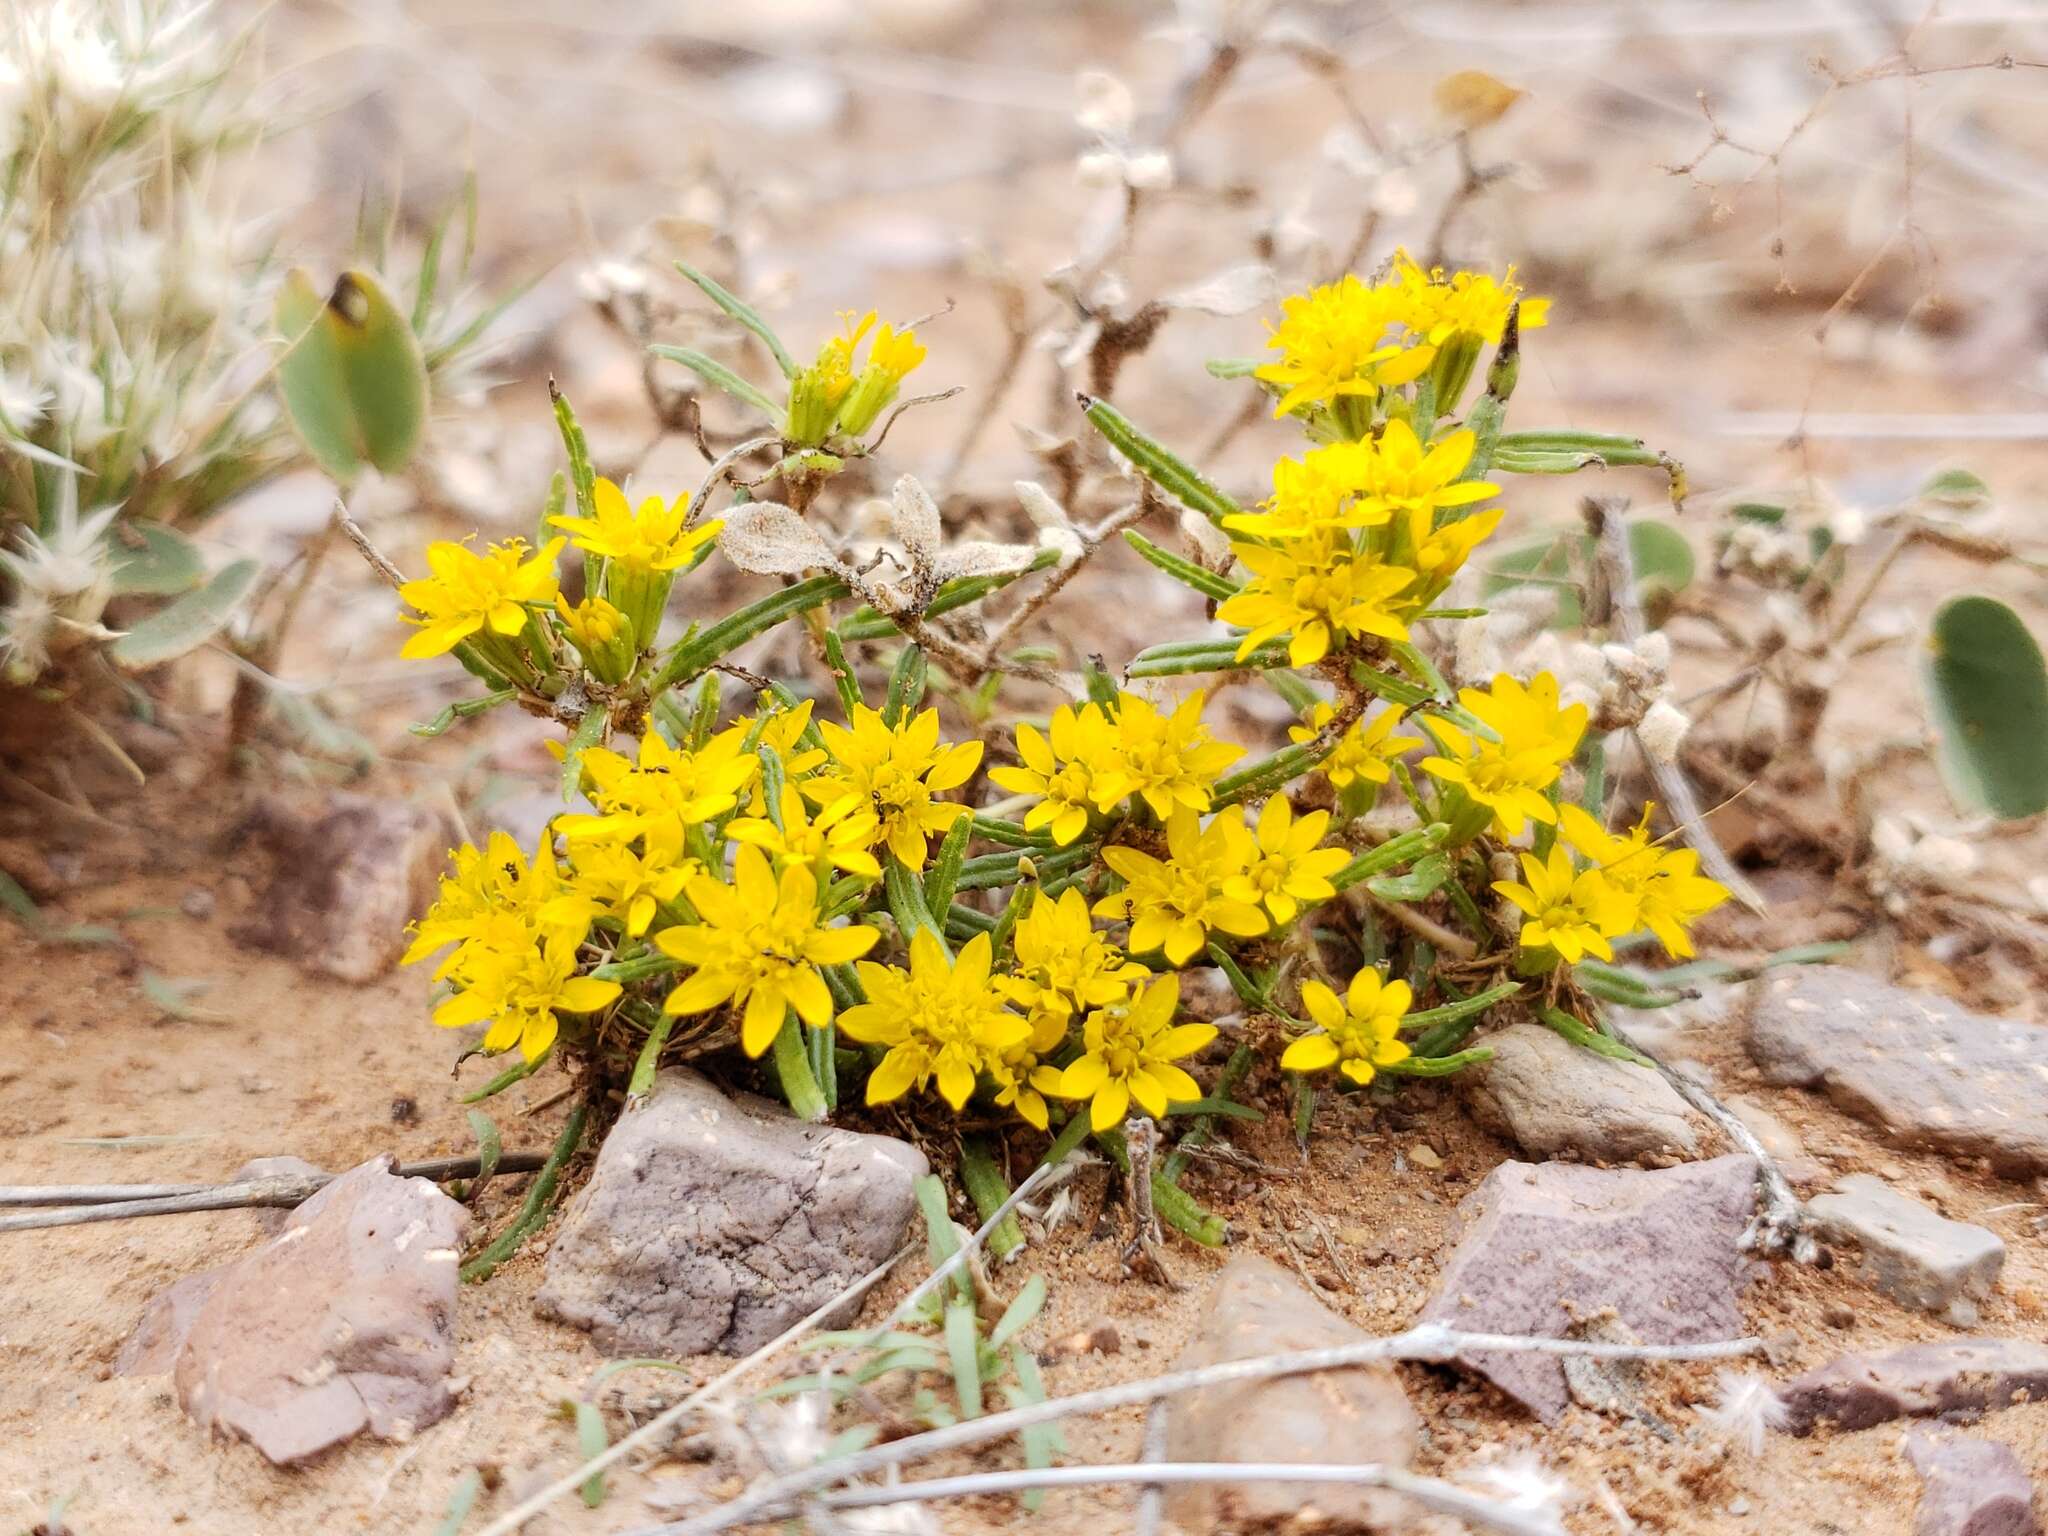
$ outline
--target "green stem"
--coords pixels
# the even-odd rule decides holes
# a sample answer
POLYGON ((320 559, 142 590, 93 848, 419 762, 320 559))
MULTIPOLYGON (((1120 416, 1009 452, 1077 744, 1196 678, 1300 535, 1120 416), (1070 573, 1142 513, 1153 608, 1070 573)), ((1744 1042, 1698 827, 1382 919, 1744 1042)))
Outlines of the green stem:
MULTIPOLYGON (((1162 1173, 1167 1182, 1177 1185, 1188 1165, 1192 1152, 1213 1138, 1217 1117, 1214 1113, 1198 1116, 1195 1122, 1181 1137, 1163 1165, 1162 1173)), ((1255 1056, 1249 1042, 1242 1042, 1232 1052, 1210 1096, 1219 1100, 1231 1100, 1247 1075, 1255 1056)))
POLYGON ((629 1102, 642 1099, 651 1092, 661 1052, 678 1016, 664 1012, 657 1018, 637 1058, 628 1084, 627 1093, 629 1102))
MULTIPOLYGON (((1010 1196, 1011 1191, 987 1141, 981 1138, 968 1138, 962 1142, 960 1170, 963 1184, 984 1223, 991 1219, 1010 1196)), ((1000 1259, 1007 1259, 1023 1248, 1025 1239, 1014 1215, 1009 1215, 990 1232, 985 1244, 1000 1259)))
POLYGON ((793 1113, 800 1119, 810 1123, 821 1123, 828 1118, 829 1111, 823 1092, 813 1072, 804 1033, 806 1028, 791 1009, 786 1012, 784 1025, 774 1041, 772 1056, 782 1090, 793 1113))
POLYGON ((535 1179, 515 1220, 495 1241, 461 1268, 460 1279, 473 1283, 487 1279, 501 1264, 514 1255, 529 1235, 543 1225, 551 1210, 562 1169, 580 1142, 590 1109, 588 1102, 578 1104, 569 1117, 548 1159, 535 1179))
POLYGON ((1448 827, 1440 822, 1425 827, 1412 829, 1361 853, 1330 878, 1332 883, 1340 892, 1401 864, 1412 862, 1442 845, 1449 833, 1448 827))
POLYGON ((533 1061, 520 1060, 481 1088, 461 1098, 459 1102, 469 1104, 481 1102, 502 1092, 538 1071, 551 1056, 551 1050, 533 1061))

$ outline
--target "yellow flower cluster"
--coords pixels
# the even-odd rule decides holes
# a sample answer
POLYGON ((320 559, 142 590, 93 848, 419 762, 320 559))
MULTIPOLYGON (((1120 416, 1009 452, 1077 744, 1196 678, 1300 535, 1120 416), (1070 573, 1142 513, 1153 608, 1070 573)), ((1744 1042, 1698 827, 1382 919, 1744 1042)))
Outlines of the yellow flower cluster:
POLYGON ((923 928, 910 940, 907 968, 862 961, 856 970, 868 1000, 842 1013, 838 1023, 847 1037, 885 1050, 867 1083, 867 1101, 877 1105, 932 1086, 957 1111, 985 1084, 995 1100, 1041 1131, 1049 1127, 1047 1096, 1088 1101, 1092 1128, 1103 1131, 1121 1123, 1133 1106, 1154 1117, 1200 1097, 1201 1089, 1177 1062, 1207 1046, 1217 1031, 1207 1024, 1175 1024, 1180 984, 1172 974, 1141 985, 1148 971, 1118 951, 1091 923, 1084 897, 1070 889, 1055 900, 1041 898, 1016 926, 1015 970, 993 975, 994 951, 989 935, 977 934, 951 957, 935 934, 923 928), (1072 1056, 1063 1069, 1053 1061, 1061 1053, 1072 1056))
POLYGON ((1275 466, 1274 493, 1261 512, 1228 518, 1234 553, 1252 578, 1217 609, 1220 620, 1246 629, 1238 651, 1240 661, 1269 640, 1289 634, 1288 661, 1296 667, 1312 665, 1331 653, 1370 640, 1407 641, 1408 623, 1442 592, 1476 546, 1499 525, 1500 510, 1469 514, 1465 509, 1498 493, 1491 482, 1462 479, 1477 446, 1471 429, 1454 430, 1426 447, 1405 419, 1388 420, 1377 437, 1330 444, 1275 466))
POLYGON ((1126 883, 1095 905, 1096 915, 1129 920, 1129 950, 1140 954, 1160 949, 1172 965, 1183 965, 1206 948, 1212 933, 1255 937, 1274 924, 1290 924, 1304 906, 1330 899, 1337 893, 1329 878, 1349 860, 1345 849, 1319 847, 1331 817, 1325 810, 1297 817, 1285 794, 1271 795, 1252 826, 1234 811, 1225 811, 1203 825, 1192 810, 1179 809, 1166 821, 1166 859, 1126 846, 1104 848, 1103 861, 1126 883))
POLYGON ((825 342, 813 366, 799 370, 792 380, 784 427, 789 441, 806 446, 818 446, 836 434, 857 437, 866 432, 896 396, 903 380, 922 363, 928 352, 910 328, 899 331, 870 311, 856 321, 851 313, 843 315, 844 333, 825 342), (864 340, 868 344, 865 364, 858 357, 864 340))
POLYGON ((1549 952, 1572 965, 1589 955, 1611 961, 1613 939, 1647 929, 1673 958, 1687 958, 1695 954, 1688 927, 1728 899, 1727 887, 1698 873, 1698 855, 1693 849, 1662 849, 1648 834, 1653 806, 1645 806, 1640 823, 1626 835, 1611 834, 1591 815, 1575 805, 1564 805, 1556 815, 1561 836, 1542 859, 1529 852, 1519 855, 1524 881, 1494 881, 1493 889, 1524 914, 1518 943, 1523 950, 1549 952))
MULTIPOLYGON (((1463 335, 1486 345, 1500 342, 1509 312, 1519 303, 1519 328, 1534 329, 1547 324, 1548 299, 1522 297, 1512 267, 1501 281, 1486 274, 1424 270, 1401 251, 1387 280, 1370 287, 1354 275, 1283 301, 1281 322, 1273 328, 1269 344, 1281 358, 1257 368, 1255 376, 1281 390, 1276 417, 1307 407, 1328 407, 1351 397, 1370 402, 1383 391, 1415 382, 1430 366, 1438 351, 1463 335)), ((1437 410, 1449 411, 1456 402, 1439 399, 1437 410)))
POLYGON ((1049 828, 1056 843, 1065 847, 1080 837, 1092 819, 1135 797, 1163 821, 1182 811, 1198 814, 1208 811, 1216 778, 1242 755, 1243 748, 1213 739, 1202 721, 1205 694, 1198 691, 1164 714, 1142 696, 1121 693, 1112 714, 1097 703, 1059 706, 1051 718, 1048 734, 1020 724, 1015 734, 1021 764, 990 769, 990 780, 1013 793, 1039 797, 1024 819, 1027 830, 1049 828))
POLYGON ((1489 826, 1501 838, 1517 837, 1530 821, 1553 824, 1558 813, 1545 791, 1554 785, 1578 748, 1589 715, 1583 702, 1560 708, 1557 679, 1543 671, 1526 685, 1507 674, 1496 675, 1489 690, 1463 689, 1458 701, 1486 735, 1433 715, 1428 726, 1443 750, 1421 760, 1421 768, 1453 790, 1457 802, 1446 814, 1454 828, 1468 837, 1489 826), (1466 807, 1478 807, 1477 821, 1466 820, 1466 807))
POLYGON ((430 576, 401 584, 400 598, 415 611, 404 618, 418 629, 400 651, 406 659, 431 658, 465 645, 504 680, 521 680, 552 667, 559 644, 566 641, 598 680, 614 687, 626 681, 642 653, 652 649, 675 575, 705 557, 723 524, 718 519, 690 527, 688 494, 667 501, 652 495, 633 508, 621 487, 602 477, 594 482, 590 515, 555 515, 548 522, 564 532, 530 554, 523 539, 491 545, 481 554, 455 542, 436 542, 427 549, 430 576), (573 607, 560 595, 556 558, 570 544, 585 555, 589 596, 573 607), (558 621, 552 630, 541 622, 544 614, 558 621))
POLYGON ((530 863, 509 833, 493 832, 483 851, 467 845, 454 855, 454 871, 442 878, 436 903, 419 923, 402 963, 411 964, 453 945, 435 972, 435 980, 452 982, 458 990, 435 1009, 434 1023, 450 1028, 489 1022, 483 1048, 494 1053, 518 1047, 526 1061, 538 1061, 556 1042, 560 1013, 584 1014, 609 1006, 621 993, 620 985, 579 975, 579 951, 595 913, 561 876, 551 848, 543 848, 530 863))

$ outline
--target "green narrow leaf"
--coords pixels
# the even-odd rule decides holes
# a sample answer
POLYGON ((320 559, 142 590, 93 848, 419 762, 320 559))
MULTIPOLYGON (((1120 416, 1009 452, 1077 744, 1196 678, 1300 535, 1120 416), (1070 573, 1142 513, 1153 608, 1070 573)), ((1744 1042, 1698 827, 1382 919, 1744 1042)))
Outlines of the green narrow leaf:
MULTIPOLYGON (((1010 1354, 1018 1385, 1007 1391, 1012 1407, 1023 1407, 1045 1402, 1047 1395, 1035 1356, 1021 1343, 1011 1345, 1010 1354)), ((1019 1433, 1026 1466, 1035 1469, 1052 1466, 1065 1449, 1063 1436, 1058 1422, 1046 1422, 1027 1427, 1019 1433)), ((1025 1494, 1021 1502, 1026 1510, 1034 1512, 1042 1505, 1044 1490, 1036 1489, 1025 1494)))
POLYGON ((1406 874, 1375 877, 1366 882, 1367 889, 1374 895, 1386 900, 1412 903, 1426 899, 1442 886, 1450 872, 1449 860, 1440 852, 1421 858, 1406 874))
POLYGON ((936 856, 924 877, 924 898, 927 911, 933 914, 950 911, 965 855, 965 851, 973 831, 973 817, 964 815, 955 818, 936 856))
POLYGON ((700 270, 682 261, 675 264, 679 272, 706 294, 717 306, 764 342, 785 377, 793 379, 800 370, 768 322, 753 308, 700 270))
POLYGON ((1958 468, 1952 468, 1935 474, 1922 485, 1918 493, 1919 499, 1958 513, 1976 512, 1990 506, 1993 494, 1986 482, 1972 472, 1958 468))
POLYGON ((1950 599, 1937 610, 1930 628, 1921 675, 1943 779, 1959 807, 2015 821, 2048 810, 2048 677, 2039 645, 2013 609, 1991 597, 1968 595, 1950 599))
POLYGON ((771 421, 779 421, 783 414, 782 407, 765 395, 762 391, 729 368, 696 349, 657 344, 648 348, 654 355, 687 367, 708 383, 759 412, 771 421))
POLYGON ((1042 1273, 1029 1279, 992 1329, 987 1342, 992 1350, 1002 1350, 1039 1316, 1048 1296, 1047 1283, 1042 1273))
MULTIPOLYGON (((573 1405, 580 1453, 585 1462, 604 1453, 610 1444, 601 1412, 595 1404, 579 1400, 573 1405)), ((600 1471, 591 1474, 580 1486, 580 1496, 587 1508, 596 1509, 603 1503, 606 1496, 605 1475, 600 1471)))
POLYGON ((42 921, 39 907, 30 895, 16 879, 4 870, 0 868, 0 908, 8 911, 29 927, 37 927, 42 921))
POLYGON ((946 1305, 944 1331, 961 1417, 968 1419, 980 1417, 983 1410, 982 1382, 979 1367, 977 1322, 972 1301, 956 1299, 946 1305))
POLYGON ((549 1058, 550 1052, 533 1061, 520 1060, 479 1089, 461 1097, 460 1102, 466 1105, 481 1102, 502 1092, 535 1073, 549 1058))
POLYGON ((1186 462, 1140 430, 1106 401, 1082 396, 1084 414, 1108 442, 1142 474, 1185 505, 1220 524, 1225 517, 1240 515, 1243 508, 1186 462))
POLYGON ((1223 601, 1238 594, 1239 586, 1228 579, 1166 550, 1133 529, 1126 529, 1123 537, 1145 560, 1178 581, 1212 600, 1223 601))
POLYGON ((408 725, 410 734, 424 738, 435 738, 450 730, 457 719, 476 717, 517 697, 516 690, 508 688, 495 691, 481 698, 456 701, 443 708, 431 721, 408 725))
POLYGON ((458 1536, 467 1520, 482 1489, 481 1474, 473 1467, 464 1472, 453 1489, 445 1515, 435 1530, 434 1536, 458 1536))
MULTIPOLYGON (((975 1206, 981 1220, 986 1222, 1000 1209, 1011 1193, 987 1141, 980 1137, 968 1137, 962 1143, 960 1170, 962 1184, 975 1206)), ((1025 1245, 1022 1231, 1013 1215, 1007 1217, 985 1238, 985 1246, 999 1259, 1009 1259, 1025 1245)))
POLYGON ((242 560, 225 567, 200 589, 185 594, 135 626, 111 645, 108 653, 117 664, 130 670, 142 670, 185 654, 217 635, 228 624, 248 595, 260 570, 257 560, 242 560))
POLYGON ((174 596, 191 590, 205 578, 204 563, 196 547, 183 536, 159 523, 145 521, 122 524, 110 543, 115 553, 111 571, 112 589, 118 595, 174 596), (132 547, 122 542, 132 536, 140 541, 132 547))

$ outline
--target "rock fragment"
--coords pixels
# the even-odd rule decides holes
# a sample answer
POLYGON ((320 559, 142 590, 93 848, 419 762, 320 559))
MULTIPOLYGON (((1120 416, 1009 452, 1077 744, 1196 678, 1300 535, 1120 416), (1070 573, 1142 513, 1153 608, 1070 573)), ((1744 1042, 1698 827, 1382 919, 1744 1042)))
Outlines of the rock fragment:
POLYGON ((1877 1127, 1893 1144, 1959 1158, 1984 1158, 2006 1175, 2025 1177, 2048 1172, 2048 1028, 2019 1020, 1980 1015, 1935 994, 1898 988, 1843 967, 1809 966, 1769 974, 1754 983, 1748 1001, 1747 1048, 1768 1081, 1818 1089, 1841 1109, 1877 1127))
POLYGON ((2030 1341, 1988 1337, 1969 1338, 1914 1345, 1886 1353, 1847 1355, 1798 1377, 1781 1388, 1788 1432, 1804 1437, 1825 1423, 1840 1431, 1856 1431, 1903 1417, 1986 1411, 2022 1401, 2041 1401, 2048 1392, 2048 1347, 2030 1341))
POLYGON ((1873 1176, 1859 1173, 1840 1180, 1833 1191, 1807 1202, 1818 1235, 1825 1240, 1852 1241, 1860 1247, 1859 1274, 1875 1288, 1910 1308, 1939 1314, 1958 1327, 1974 1326, 1978 1317, 1976 1302, 1990 1295, 2002 1270, 2007 1250, 1997 1234, 1985 1228, 1951 1220, 1873 1176))
POLYGON ((808 1125, 763 1099, 729 1099, 696 1072, 672 1068, 661 1073, 646 1103, 624 1115, 606 1139, 588 1184, 572 1202, 549 1249, 546 1280, 534 1301, 541 1314, 590 1331, 598 1348, 609 1355, 744 1353, 773 1338, 896 1251, 915 1212, 914 1180, 929 1170, 921 1152, 892 1138, 808 1125))
POLYGON ((152 1302, 116 1364, 123 1375, 171 1373, 180 1404, 197 1423, 225 1437, 246 1439, 273 1464, 299 1464, 367 1429, 384 1439, 403 1440, 450 1412, 459 1249, 468 1214, 427 1180, 395 1177, 389 1157, 378 1157, 339 1177, 295 1209, 278 1236, 229 1266, 184 1278, 152 1302))
POLYGON ((1523 1022, 1486 1037, 1495 1057, 1458 1075, 1455 1081, 1469 1109, 1482 1126, 1512 1141, 1533 1159, 1567 1154, 1599 1163, 1645 1162, 1662 1165, 1699 1156, 1699 1129, 1682 1099, 1657 1071, 1585 1051, 1539 1023, 1523 1022))
MULTIPOLYGON (((1603 1312, 1646 1344, 1690 1343, 1738 1337, 1744 1332, 1737 1299, 1750 1269, 1738 1246, 1754 1209, 1757 1163, 1746 1155, 1733 1155, 1663 1170, 1601 1170, 1565 1164, 1504 1163, 1458 1206, 1457 1245, 1421 1318, 1463 1331, 1559 1338, 1603 1312)), ((1555 1357, 1526 1353, 1475 1354, 1458 1362, 1492 1381, 1546 1421, 1554 1420, 1570 1402, 1565 1373, 1555 1357)))
MULTIPOLYGON (((1182 1394, 1169 1402, 1167 1461, 1377 1463, 1406 1468, 1418 1449, 1419 1423, 1392 1368, 1373 1365, 1254 1383, 1225 1383, 1182 1394)), ((1213 1281, 1193 1336, 1173 1369, 1184 1370, 1258 1356, 1361 1342, 1369 1335, 1323 1306, 1281 1267, 1249 1253, 1232 1259, 1213 1281)), ((1380 1489, 1311 1484, 1268 1483, 1182 1487, 1169 1493, 1168 1510, 1186 1530, 1261 1529, 1299 1521, 1303 1527, 1384 1530, 1400 1523, 1404 1501, 1380 1489)))

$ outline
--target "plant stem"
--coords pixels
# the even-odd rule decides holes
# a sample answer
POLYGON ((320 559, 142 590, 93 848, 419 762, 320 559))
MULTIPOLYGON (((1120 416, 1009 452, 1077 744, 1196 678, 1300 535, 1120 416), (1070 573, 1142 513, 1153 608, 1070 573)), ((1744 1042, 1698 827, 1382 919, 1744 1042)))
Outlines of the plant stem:
POLYGON ((479 1282, 489 1277, 497 1267, 515 1254, 526 1238, 543 1224, 551 1210, 561 1171, 579 1144, 591 1108, 586 1101, 573 1109, 548 1159, 529 1190, 518 1217, 495 1241, 461 1268, 460 1277, 464 1282, 479 1282))
POLYGON ((779 1082, 791 1110, 799 1119, 812 1123, 821 1123, 827 1119, 829 1111, 822 1088, 813 1072, 805 1036, 806 1027, 791 1008, 786 1012, 784 1023, 774 1042, 772 1055, 779 1082))

